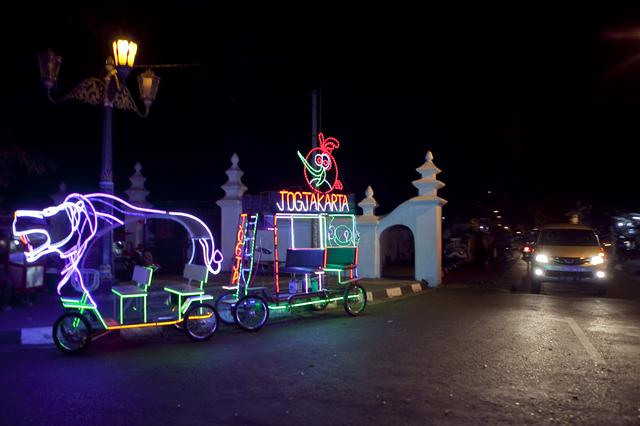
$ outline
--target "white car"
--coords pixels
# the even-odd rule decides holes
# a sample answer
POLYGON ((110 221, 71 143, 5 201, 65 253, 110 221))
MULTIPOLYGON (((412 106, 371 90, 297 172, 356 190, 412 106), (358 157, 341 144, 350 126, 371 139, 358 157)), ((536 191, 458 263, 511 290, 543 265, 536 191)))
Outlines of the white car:
POLYGON ((598 294, 606 294, 606 281, 607 275, 605 254, 602 246, 594 230, 590 226, 566 224, 558 224, 554 225, 546 225, 540 229, 533 256, 531 284, 531 293, 540 293, 542 281, 581 281, 596 282, 598 294))

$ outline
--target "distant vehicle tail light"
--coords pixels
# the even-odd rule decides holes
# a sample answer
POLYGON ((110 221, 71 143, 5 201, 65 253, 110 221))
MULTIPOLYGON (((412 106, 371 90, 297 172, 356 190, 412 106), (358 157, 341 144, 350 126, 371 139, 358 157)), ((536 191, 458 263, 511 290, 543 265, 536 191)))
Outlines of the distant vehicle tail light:
POLYGON ((531 251, 531 248, 529 246, 525 246, 523 249, 523 252, 528 253, 532 252, 531 251))

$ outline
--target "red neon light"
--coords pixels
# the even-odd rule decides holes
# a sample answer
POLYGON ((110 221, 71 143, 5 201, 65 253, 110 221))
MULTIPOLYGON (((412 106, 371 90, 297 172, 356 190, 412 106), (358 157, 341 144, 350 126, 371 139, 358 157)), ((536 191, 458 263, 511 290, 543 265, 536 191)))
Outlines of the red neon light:
POLYGON ((274 228, 273 226, 274 234, 274 270, 276 290, 276 294, 279 294, 279 280, 278 271, 279 267, 278 254, 278 248, 277 217, 278 216, 274 215, 274 228))
MULTIPOLYGON (((355 253, 354 265, 357 265, 358 263, 358 252, 359 246, 356 246, 355 253)), ((354 277, 354 269, 356 268, 351 268, 350 271, 350 279, 353 279, 354 277)))
POLYGON ((344 194, 338 194, 334 193, 328 194, 324 194, 312 192, 293 192, 286 190, 282 190, 279 192, 281 199, 276 204, 277 209, 281 212, 307 212, 311 211, 324 212, 348 212, 349 208, 348 197, 344 194))
POLYGON ((343 186, 339 178, 339 172, 337 163, 331 152, 340 147, 340 142, 335 138, 331 137, 325 138, 323 134, 319 133, 318 135, 319 147, 314 148, 309 151, 306 157, 307 162, 324 169, 325 173, 334 170, 332 177, 327 176, 323 180, 323 184, 319 187, 313 184, 310 178, 306 167, 303 168, 306 181, 309 186, 314 192, 327 194, 335 190, 342 190, 343 186))
POLYGON ((239 282, 240 270, 242 259, 242 253, 244 249, 245 231, 245 225, 247 214, 241 214, 241 219, 240 223, 238 227, 237 236, 237 241, 234 252, 234 256, 235 262, 232 268, 232 275, 231 284, 236 286, 239 282))

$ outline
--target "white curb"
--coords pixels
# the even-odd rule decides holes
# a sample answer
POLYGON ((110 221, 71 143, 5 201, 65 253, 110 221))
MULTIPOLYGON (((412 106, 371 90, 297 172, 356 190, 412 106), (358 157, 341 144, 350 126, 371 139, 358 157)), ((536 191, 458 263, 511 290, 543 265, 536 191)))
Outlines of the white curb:
POLYGON ((390 288, 386 289, 387 296, 389 297, 389 298, 402 296, 402 293, 401 288, 397 287, 393 288, 390 288))
POLYGON ((36 345, 53 344, 52 333, 52 327, 37 327, 33 328, 21 328, 21 345, 36 345))

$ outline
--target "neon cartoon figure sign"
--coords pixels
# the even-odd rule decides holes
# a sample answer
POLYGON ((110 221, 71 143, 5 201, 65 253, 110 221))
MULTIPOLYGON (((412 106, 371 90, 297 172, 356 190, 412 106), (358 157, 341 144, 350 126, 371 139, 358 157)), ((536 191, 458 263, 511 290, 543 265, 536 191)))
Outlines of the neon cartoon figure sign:
POLYGON ((323 134, 319 132, 318 136, 319 146, 311 149, 305 157, 298 150, 297 154, 304 166, 304 173, 306 181, 313 191, 320 193, 329 193, 335 190, 342 190, 343 186, 339 178, 339 172, 337 164, 332 154, 334 150, 340 148, 340 143, 336 138, 332 137, 325 138, 323 134))

